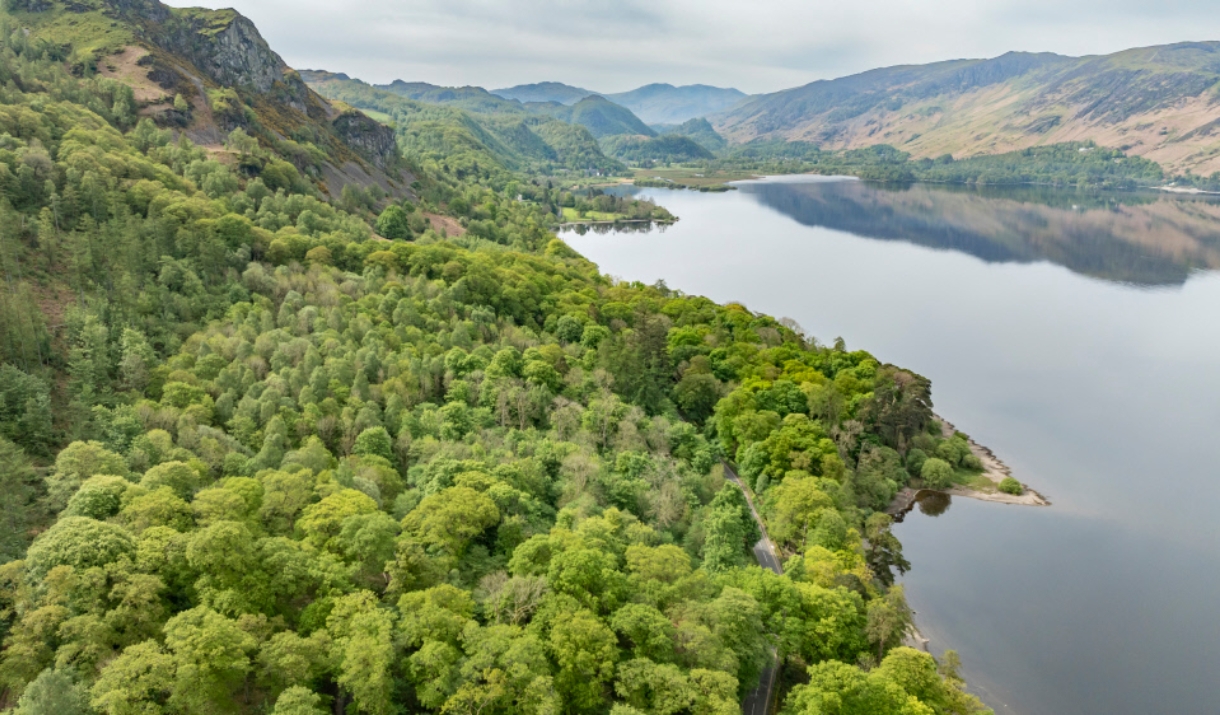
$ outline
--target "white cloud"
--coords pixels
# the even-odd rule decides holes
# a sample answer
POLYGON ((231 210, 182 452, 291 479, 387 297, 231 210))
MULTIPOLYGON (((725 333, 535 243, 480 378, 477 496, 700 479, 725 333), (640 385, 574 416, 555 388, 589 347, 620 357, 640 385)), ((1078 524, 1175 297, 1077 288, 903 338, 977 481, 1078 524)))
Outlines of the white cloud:
POLYGON ((338 70, 376 83, 400 79, 450 85, 474 84, 491 88, 529 82, 556 80, 604 92, 624 91, 649 82, 698 83, 737 87, 748 92, 771 91, 882 66, 967 57, 990 57, 1011 50, 1052 51, 1067 54, 1098 54, 1137 46, 1220 37, 1220 16, 1209 3, 1180 0, 987 0, 859 0, 831 2, 824 0, 441 0, 223 0, 254 20, 272 45, 293 67, 338 70))

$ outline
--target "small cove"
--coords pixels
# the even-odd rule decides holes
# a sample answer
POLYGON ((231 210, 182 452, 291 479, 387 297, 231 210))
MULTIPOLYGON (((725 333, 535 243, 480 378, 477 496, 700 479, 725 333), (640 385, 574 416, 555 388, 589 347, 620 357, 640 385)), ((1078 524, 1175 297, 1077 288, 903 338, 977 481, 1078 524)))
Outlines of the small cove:
POLYGON ((932 378, 937 411, 997 453, 1017 475, 1055 503, 1045 510, 958 499, 916 510, 896 529, 913 567, 903 581, 933 651, 959 650, 971 685, 999 713, 1215 712, 1220 705, 1220 687, 1212 677, 1220 660, 1220 625, 1203 610, 1220 592, 1220 493, 1214 487, 1220 456, 1220 318, 1220 204, 1205 198, 1147 194, 1087 194, 1030 188, 978 190, 921 186, 892 189, 855 182, 793 177, 744 183, 725 195, 648 188, 640 191, 680 216, 678 224, 649 231, 565 233, 564 238, 609 274, 649 283, 661 279, 674 288, 795 320, 825 344, 836 338, 932 378))

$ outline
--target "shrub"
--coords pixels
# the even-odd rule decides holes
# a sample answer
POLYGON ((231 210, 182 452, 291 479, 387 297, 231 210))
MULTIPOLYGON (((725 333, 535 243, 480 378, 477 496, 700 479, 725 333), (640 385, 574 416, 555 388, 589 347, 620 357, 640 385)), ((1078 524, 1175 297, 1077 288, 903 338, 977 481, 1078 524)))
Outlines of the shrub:
POLYGON ((971 453, 969 445, 966 441, 958 436, 955 436, 940 443, 936 449, 936 456, 954 466, 962 466, 964 461, 971 453))
POLYGON ((952 485, 954 472, 952 466, 944 460, 934 457, 926 460, 921 469, 920 475, 926 487, 933 489, 945 489, 952 485))
POLYGON ((975 454, 971 453, 964 457, 961 462, 961 466, 966 469, 974 471, 982 471, 984 467, 982 460, 975 454))
POLYGON ((1024 493, 1024 489, 1020 482, 1012 477, 1005 477, 1000 483, 999 490, 1005 493, 1018 496, 1024 493))
POLYGON ((907 468, 911 475, 916 476, 921 475, 922 469, 928 458, 927 453, 922 449, 916 448, 910 450, 907 455, 906 460, 907 468))

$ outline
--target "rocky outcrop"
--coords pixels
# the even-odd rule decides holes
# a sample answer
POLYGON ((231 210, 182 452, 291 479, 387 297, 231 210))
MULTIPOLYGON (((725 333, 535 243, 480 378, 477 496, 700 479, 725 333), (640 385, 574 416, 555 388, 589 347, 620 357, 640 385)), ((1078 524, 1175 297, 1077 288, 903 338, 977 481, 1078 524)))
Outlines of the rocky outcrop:
POLYGON ((223 86, 247 88, 262 94, 269 93, 277 81, 282 81, 287 65, 266 43, 250 20, 235 14, 223 29, 208 26, 198 27, 196 22, 189 23, 182 54, 191 59, 197 67, 223 86))
POLYGON ((219 85, 263 95, 274 94, 276 99, 303 113, 308 113, 310 91, 295 73, 291 71, 281 57, 271 49, 250 20, 232 10, 211 11, 194 9, 176 10, 163 25, 164 33, 147 38, 171 53, 188 60, 208 78, 219 85))
POLYGON ((341 112, 331 124, 339 138, 375 165, 382 169, 388 169, 397 159, 397 143, 392 129, 376 122, 362 113, 352 110, 341 112))

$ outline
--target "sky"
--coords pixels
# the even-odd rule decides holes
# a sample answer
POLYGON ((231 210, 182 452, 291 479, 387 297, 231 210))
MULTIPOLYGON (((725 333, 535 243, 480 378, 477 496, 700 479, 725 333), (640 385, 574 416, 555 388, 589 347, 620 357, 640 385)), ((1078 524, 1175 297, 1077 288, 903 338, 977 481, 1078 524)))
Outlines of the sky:
MULTIPOLYGON (((993 57, 1012 50, 1056 52, 1069 55, 1102 54, 1129 48, 1183 41, 1220 40, 1220 17, 1213 0, 802 0, 343 0, 225 0, 210 7, 233 7, 253 20, 276 51, 294 68, 338 71, 378 84, 400 79, 452 86, 475 85, 491 89, 541 81, 559 81, 602 93, 625 91, 652 82, 732 86, 748 93, 770 92, 885 66, 971 57, 993 57)), ((169 0, 181 7, 200 3, 169 0)))

